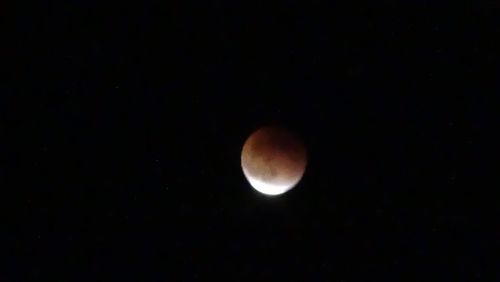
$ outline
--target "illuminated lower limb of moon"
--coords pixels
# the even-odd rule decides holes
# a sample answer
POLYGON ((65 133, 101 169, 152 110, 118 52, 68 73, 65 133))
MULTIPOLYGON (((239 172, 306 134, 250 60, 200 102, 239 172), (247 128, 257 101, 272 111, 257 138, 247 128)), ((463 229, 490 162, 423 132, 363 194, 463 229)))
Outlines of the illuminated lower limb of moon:
POLYGON ((298 180, 289 184, 273 184, 267 183, 258 179, 259 178, 252 177, 244 168, 243 171, 247 179, 252 187, 256 190, 264 194, 272 196, 282 194, 286 192, 295 186, 298 182, 298 180))

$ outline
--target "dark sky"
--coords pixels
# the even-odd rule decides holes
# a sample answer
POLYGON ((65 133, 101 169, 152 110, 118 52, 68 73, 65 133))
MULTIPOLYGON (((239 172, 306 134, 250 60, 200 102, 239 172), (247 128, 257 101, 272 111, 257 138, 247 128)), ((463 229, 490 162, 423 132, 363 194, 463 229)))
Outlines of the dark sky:
POLYGON ((105 281, 206 281, 212 276, 227 281, 417 281, 492 281, 500 279, 498 261, 488 259, 499 249, 498 198, 490 197, 499 186, 489 179, 499 174, 487 162, 498 163, 495 134, 498 129, 500 20, 495 7, 441 7, 425 4, 346 6, 317 1, 283 1, 267 3, 232 1, 179 1, 141 1, 113 4, 75 0, 20 8, 11 27, 17 39, 1 44, 8 70, 1 96, 2 169, 0 174, 9 216, 7 238, 9 260, 3 281, 105 281), (242 144, 253 130, 271 123, 285 126, 300 135, 307 145, 310 161, 301 184, 283 196, 271 199, 256 193, 245 180, 239 164, 242 144))

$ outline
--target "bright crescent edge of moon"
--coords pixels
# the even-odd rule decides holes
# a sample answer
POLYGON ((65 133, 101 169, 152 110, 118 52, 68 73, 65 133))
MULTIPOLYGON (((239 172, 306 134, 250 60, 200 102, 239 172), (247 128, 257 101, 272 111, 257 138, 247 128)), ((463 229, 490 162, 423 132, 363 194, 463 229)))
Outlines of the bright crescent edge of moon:
POLYGON ((244 174, 251 185, 254 189, 263 194, 270 196, 276 196, 284 193, 288 191, 292 188, 299 182, 300 178, 296 181, 293 183, 285 185, 279 185, 266 183, 256 178, 251 176, 246 170, 243 166, 243 170, 244 174))

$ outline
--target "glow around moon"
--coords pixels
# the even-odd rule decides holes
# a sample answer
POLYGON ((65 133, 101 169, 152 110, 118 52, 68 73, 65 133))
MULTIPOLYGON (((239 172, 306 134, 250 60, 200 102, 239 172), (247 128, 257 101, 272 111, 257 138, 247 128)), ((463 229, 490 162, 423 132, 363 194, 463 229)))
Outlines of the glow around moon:
POLYGON ((298 137, 283 128, 275 127, 263 127, 255 132, 248 138, 243 147, 241 159, 242 170, 246 178, 252 187, 263 194, 270 195, 279 195, 288 191, 298 184, 304 174, 307 160, 305 147, 298 137))

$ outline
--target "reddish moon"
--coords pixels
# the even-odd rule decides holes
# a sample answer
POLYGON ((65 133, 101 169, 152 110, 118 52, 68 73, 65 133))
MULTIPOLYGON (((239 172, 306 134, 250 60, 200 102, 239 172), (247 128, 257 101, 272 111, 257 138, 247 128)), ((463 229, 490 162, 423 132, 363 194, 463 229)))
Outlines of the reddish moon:
POLYGON ((285 193, 297 185, 304 174, 307 162, 307 155, 305 147, 301 139, 290 131, 280 127, 272 126, 267 126, 259 129, 251 134, 246 141, 243 147, 241 157, 241 165, 245 176, 253 188, 262 193, 268 195, 277 195, 285 193))

